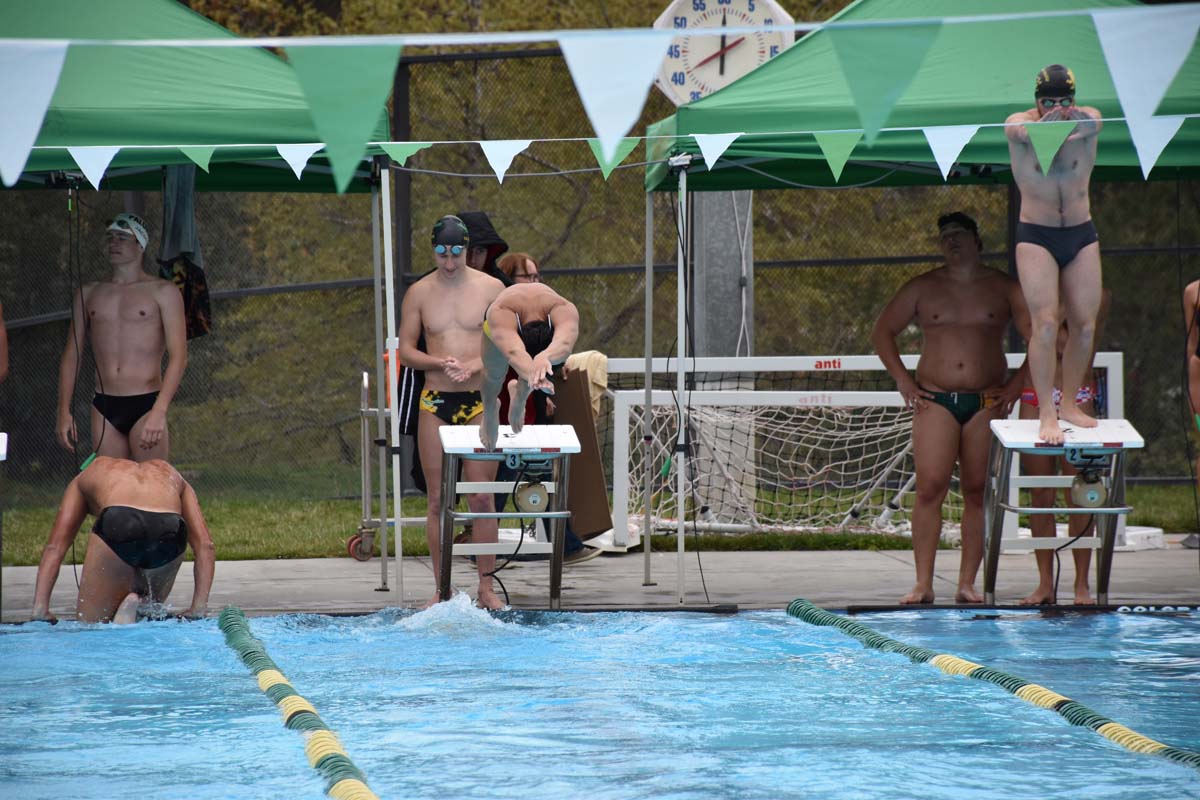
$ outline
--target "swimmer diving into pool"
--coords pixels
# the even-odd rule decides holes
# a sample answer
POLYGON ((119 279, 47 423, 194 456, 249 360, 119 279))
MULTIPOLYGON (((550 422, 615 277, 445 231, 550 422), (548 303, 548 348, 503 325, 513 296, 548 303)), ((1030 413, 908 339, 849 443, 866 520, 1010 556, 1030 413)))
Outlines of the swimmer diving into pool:
POLYGON ((553 394, 552 374, 570 355, 579 335, 579 314, 575 305, 542 283, 519 283, 502 290, 484 313, 482 346, 484 375, 482 389, 484 412, 480 433, 481 442, 486 449, 494 449, 497 441, 499 421, 499 392, 510 364, 519 378, 511 386, 509 422, 514 432, 520 432, 523 426, 526 401, 531 391, 538 390, 553 394))
POLYGON ((89 512, 96 518, 88 543, 79 588, 75 617, 84 622, 134 623, 140 603, 163 603, 170 593, 187 548, 191 547, 194 559, 194 587, 191 605, 182 616, 204 617, 214 574, 215 550, 194 490, 172 466, 161 460, 142 462, 99 456, 68 485, 38 567, 32 615, 33 620, 57 620, 49 610, 51 595, 65 556, 89 512))

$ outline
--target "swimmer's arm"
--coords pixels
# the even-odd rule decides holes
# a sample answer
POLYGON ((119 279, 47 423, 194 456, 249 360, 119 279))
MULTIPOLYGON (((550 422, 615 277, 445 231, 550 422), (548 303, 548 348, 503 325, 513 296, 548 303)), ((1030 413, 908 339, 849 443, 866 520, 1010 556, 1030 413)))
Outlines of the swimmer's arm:
POLYGON ((579 330, 579 315, 577 307, 573 303, 565 302, 551 309, 549 316, 554 331, 551 343, 543 352, 551 364, 564 362, 571 353, 578 338, 579 330))
POLYGON ((398 355, 402 364, 412 369, 420 371, 441 371, 443 364, 443 358, 432 356, 418 349, 417 344, 422 331, 421 300, 424 294, 424 288, 415 283, 406 293, 401 306, 400 321, 398 332, 398 355))
POLYGON ((8 375, 9 369, 8 344, 6 328, 4 322, 2 305, 0 305, 0 383, 4 382, 8 375))
POLYGON ((184 305, 181 293, 171 282, 159 289, 157 299, 163 324, 165 343, 168 356, 168 363, 155 407, 165 413, 180 385, 188 361, 187 344, 187 334, 184 305))
POLYGON ((901 359, 896 338, 916 317, 916 304, 918 292, 911 281, 898 291, 881 312, 872 329, 871 338, 872 345, 889 373, 898 384, 911 378, 901 359))
POLYGON ((1005 133, 1009 142, 1017 144, 1029 144, 1029 135, 1023 123, 1034 121, 1030 112, 1019 112, 1011 115, 1007 118, 1005 128, 1005 133))
POLYGON ((1195 281, 1187 286, 1183 295, 1183 309, 1185 330, 1187 331, 1187 347, 1186 351, 1192 358, 1197 352, 1197 346, 1200 341, 1200 281, 1195 281))
POLYGON ((1099 132, 1102 126, 1100 120, 1101 114, 1097 109, 1089 107, 1077 107, 1071 109, 1066 114, 1067 119, 1077 121, 1076 127, 1068 137, 1066 141, 1080 141, 1095 137, 1099 132))
POLYGON ((896 382, 897 390, 903 397, 907 407, 919 411, 931 395, 920 388, 903 363, 895 339, 916 317, 919 288, 914 280, 904 285, 882 311, 873 328, 871 338, 873 346, 888 372, 896 382))
POLYGON ((215 547, 195 493, 190 485, 185 484, 182 496, 182 514, 188 533, 188 543, 192 550, 194 562, 194 589, 191 607, 183 614, 187 616, 203 616, 207 610, 207 605, 215 570, 215 547))
POLYGON ((73 449, 77 437, 72 416, 72 404, 79 361, 88 344, 84 310, 86 299, 92 288, 90 284, 73 293, 72 314, 68 329, 68 335, 60 361, 57 406, 56 437, 60 445, 69 450, 73 449))
POLYGON ((490 337, 497 350, 503 354, 508 364, 522 377, 526 377, 532 369, 533 359, 529 356, 521 339, 515 328, 515 316, 510 323, 507 318, 511 312, 506 312, 502 315, 495 315, 505 317, 504 321, 494 318, 489 321, 490 337))
POLYGON ((65 491, 48 540, 43 549, 36 576, 32 618, 36 620, 55 620, 49 610, 51 595, 66 553, 77 535, 87 513, 87 503, 78 483, 78 477, 70 483, 65 491))
POLYGON ((180 386, 187 362, 187 341, 185 315, 182 294, 173 283, 165 282, 158 289, 156 296, 162 322, 168 361, 158 396, 145 421, 138 444, 145 449, 156 446, 166 433, 168 408, 180 386))

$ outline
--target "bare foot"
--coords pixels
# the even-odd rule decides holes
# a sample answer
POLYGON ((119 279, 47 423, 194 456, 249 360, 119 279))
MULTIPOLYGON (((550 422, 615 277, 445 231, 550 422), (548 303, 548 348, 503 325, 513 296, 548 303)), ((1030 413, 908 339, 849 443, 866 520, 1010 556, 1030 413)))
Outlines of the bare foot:
POLYGON ((1079 605, 1094 605, 1095 601, 1088 588, 1086 587, 1075 587, 1074 604, 1079 605))
POLYGON ((528 389, 521 390, 525 387, 518 386, 518 380, 511 380, 508 386, 510 396, 509 417, 509 424, 514 434, 519 433, 523 428, 525 416, 525 400, 529 395, 528 389))
POLYGON ((1063 421, 1081 428, 1092 428, 1097 427, 1098 423, 1096 419, 1079 409, 1077 405, 1073 404, 1069 404, 1064 401, 1059 412, 1059 416, 1063 421))
POLYGON ((1039 414, 1040 425, 1039 430, 1039 439, 1052 445, 1058 445, 1064 443, 1064 435, 1058 423, 1058 419, 1053 410, 1048 410, 1042 409, 1039 414))
POLYGON ((494 400, 484 403, 484 411, 479 430, 480 439, 483 447, 487 450, 494 450, 498 436, 499 416, 499 402, 494 400))
POLYGON ((441 601, 439 596, 435 591, 435 593, 430 600, 420 607, 420 610, 424 610, 428 609, 437 604, 441 601))
POLYGON ((1030 606, 1051 605, 1056 604, 1056 599, 1053 594, 1052 589, 1045 589, 1040 587, 1020 601, 1020 605, 1030 606))
POLYGON ((137 609, 140 603, 140 597, 135 593, 130 592, 123 600, 114 614, 112 620, 114 624, 131 624, 136 622, 137 618, 137 609))
POLYGON ((491 588, 487 589, 480 587, 477 593, 476 605, 485 610, 500 610, 504 608, 504 604, 491 588))
POLYGON ((900 600, 900 604, 931 604, 934 600, 934 592, 930 589, 926 589, 920 586, 917 586, 900 600))
POLYGON ((983 596, 975 590, 973 586, 967 585, 968 586, 960 585, 956 593, 955 600, 956 603, 983 603, 983 596))

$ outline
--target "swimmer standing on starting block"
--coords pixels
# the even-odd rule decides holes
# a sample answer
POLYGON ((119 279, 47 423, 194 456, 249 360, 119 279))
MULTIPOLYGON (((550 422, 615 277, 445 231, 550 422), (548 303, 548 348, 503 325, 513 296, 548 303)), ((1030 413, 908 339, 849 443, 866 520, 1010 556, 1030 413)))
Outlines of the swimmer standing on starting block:
POLYGON ((515 434, 523 428, 526 400, 532 390, 553 394, 552 374, 571 354, 579 334, 579 314, 575 305, 542 283, 520 283, 501 290, 484 314, 482 347, 484 373, 483 386, 484 417, 479 433, 484 448, 494 449, 497 441, 499 421, 499 394, 510 364, 518 376, 510 385, 509 422, 515 434))
POLYGON ((215 548, 194 490, 172 466, 161 460, 143 462, 100 456, 71 481, 64 493, 49 539, 43 550, 37 572, 32 619, 56 621, 48 608, 62 562, 88 513, 97 518, 89 538, 80 582, 76 615, 83 622, 135 622, 138 605, 143 602, 163 603, 170 592, 188 546, 192 548, 194 560, 194 586, 192 604, 183 616, 204 616, 215 569, 215 548))
POLYGON ((1061 324, 1060 303, 1068 323, 1069 336, 1062 354, 1062 402, 1056 416, 1054 404, 1039 405, 1039 439, 1051 444, 1060 444, 1065 440, 1058 419, 1083 428, 1096 427, 1096 420, 1081 409, 1075 399, 1090 363, 1102 285, 1099 239, 1090 215, 1089 182, 1096 158, 1100 113, 1094 108, 1076 106, 1074 74, 1066 67, 1055 63, 1040 70, 1035 82, 1035 107, 1009 116, 1006 127, 1014 179, 1020 191, 1021 202, 1015 253, 1020 282, 1031 315, 1032 333, 1028 347, 1028 360, 1033 386, 1040 398, 1051 396, 1057 362, 1055 347, 1061 324), (1047 171, 1043 172, 1025 124, 1074 121, 1076 126, 1061 146, 1047 171))

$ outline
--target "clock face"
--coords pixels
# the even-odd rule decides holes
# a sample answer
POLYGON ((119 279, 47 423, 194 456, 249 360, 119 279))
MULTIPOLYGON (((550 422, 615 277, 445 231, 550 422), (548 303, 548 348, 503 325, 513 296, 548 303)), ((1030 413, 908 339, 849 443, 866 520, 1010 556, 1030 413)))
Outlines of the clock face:
POLYGON ((736 80, 781 52, 795 39, 792 30, 764 31, 715 35, 688 35, 688 31, 700 28, 711 29, 791 25, 794 20, 773 0, 675 0, 657 20, 654 27, 675 29, 679 33, 669 47, 656 81, 660 89, 678 105, 698 100, 736 80))

